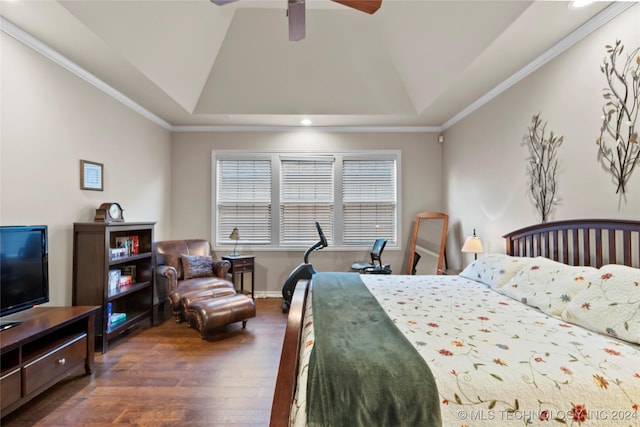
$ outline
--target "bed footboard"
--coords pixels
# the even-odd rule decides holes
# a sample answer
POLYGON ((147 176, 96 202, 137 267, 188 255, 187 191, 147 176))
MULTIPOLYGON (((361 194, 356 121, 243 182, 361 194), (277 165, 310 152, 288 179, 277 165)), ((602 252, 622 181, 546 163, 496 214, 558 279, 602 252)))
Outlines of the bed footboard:
POLYGON ((298 367, 301 335, 308 291, 310 284, 310 280, 302 280, 297 283, 294 291, 289 311, 276 383, 270 421, 270 426, 275 427, 283 427, 288 426, 291 409, 295 395, 298 372, 298 367))

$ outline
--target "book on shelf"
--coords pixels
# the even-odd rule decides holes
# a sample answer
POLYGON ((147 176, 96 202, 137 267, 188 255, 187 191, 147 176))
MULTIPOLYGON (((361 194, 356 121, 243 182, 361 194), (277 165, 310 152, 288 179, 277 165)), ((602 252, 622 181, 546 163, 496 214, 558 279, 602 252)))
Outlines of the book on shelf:
POLYGON ((133 283, 132 277, 130 276, 125 275, 121 275, 119 281, 119 287, 121 288, 129 286, 133 283))
POLYGON ((110 248, 110 259, 115 259, 128 256, 127 255, 126 248, 110 248))
POLYGON ((121 274, 121 271, 117 269, 113 269, 115 270, 109 270, 109 276, 108 281, 110 290, 115 290, 119 287, 121 274))
POLYGON ((115 238, 115 243, 116 249, 123 249, 126 256, 130 256, 139 254, 139 236, 134 235, 132 236, 120 236, 115 238))
POLYGON ((126 321, 126 313, 111 313, 109 316, 108 325, 108 329, 112 329, 126 321))
POLYGON ((112 303, 108 303, 107 306, 107 329, 110 329, 111 327, 111 323, 112 307, 112 303))
POLYGON ((133 282, 135 282, 136 274, 136 265, 126 265, 120 267, 122 275, 131 277, 133 282))

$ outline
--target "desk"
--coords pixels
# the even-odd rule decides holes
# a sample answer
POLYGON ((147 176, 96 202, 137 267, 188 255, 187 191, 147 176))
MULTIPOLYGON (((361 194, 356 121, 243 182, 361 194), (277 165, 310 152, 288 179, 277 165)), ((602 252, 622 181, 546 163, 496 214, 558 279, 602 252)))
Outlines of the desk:
POLYGON ((244 273, 251 273, 251 289, 250 294, 253 299, 254 297, 255 261, 255 256, 251 255, 241 255, 233 256, 227 255, 229 256, 222 256, 222 259, 230 262, 231 266, 229 272, 232 278, 232 282, 236 285, 236 275, 240 275, 240 292, 247 295, 249 292, 244 290, 244 273))

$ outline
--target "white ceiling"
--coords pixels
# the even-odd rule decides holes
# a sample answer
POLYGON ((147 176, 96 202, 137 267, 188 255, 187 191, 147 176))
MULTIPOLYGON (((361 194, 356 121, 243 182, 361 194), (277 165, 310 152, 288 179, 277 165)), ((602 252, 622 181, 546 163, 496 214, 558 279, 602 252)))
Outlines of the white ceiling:
POLYGON ((306 0, 306 39, 296 42, 289 42, 285 0, 242 0, 219 7, 208 0, 68 0, 1 0, 4 32, 30 35, 77 66, 80 72, 105 83, 134 108, 148 111, 153 119, 172 129, 195 126, 297 126, 301 117, 312 117, 315 126, 446 128, 466 111, 548 59, 622 10, 620 5, 602 2, 580 9, 570 8, 567 1, 479 1, 383 0, 381 9, 372 16, 326 0, 306 0))

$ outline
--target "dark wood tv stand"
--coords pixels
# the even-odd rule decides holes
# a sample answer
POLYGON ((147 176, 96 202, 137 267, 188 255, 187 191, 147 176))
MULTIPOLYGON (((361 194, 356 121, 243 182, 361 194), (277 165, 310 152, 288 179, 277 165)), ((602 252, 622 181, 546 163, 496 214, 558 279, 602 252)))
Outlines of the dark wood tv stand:
POLYGON ((2 321, 18 321, 20 324, 0 332, 0 411, 3 417, 53 385, 83 365, 86 375, 93 374, 95 335, 95 316, 100 307, 88 306, 62 307, 48 307, 44 306, 30 309, 4 317, 2 321))

